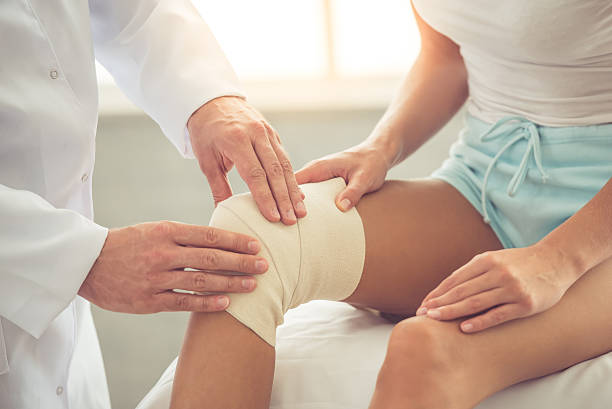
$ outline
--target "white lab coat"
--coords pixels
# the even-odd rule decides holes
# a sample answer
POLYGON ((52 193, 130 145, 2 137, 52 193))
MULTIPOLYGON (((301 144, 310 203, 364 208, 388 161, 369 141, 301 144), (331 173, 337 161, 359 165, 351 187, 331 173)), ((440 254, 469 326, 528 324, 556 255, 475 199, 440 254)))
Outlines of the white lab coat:
POLYGON ((85 409, 108 409, 110 405, 100 350, 88 303, 76 294, 106 240, 107 230, 92 221, 91 176, 94 164, 98 101, 93 54, 112 74, 125 93, 158 122, 165 133, 182 154, 189 156, 190 148, 185 128, 188 117, 200 106, 212 98, 224 95, 240 95, 235 75, 206 25, 188 0, 1 0, 0 5, 0 409, 62 408, 85 409))

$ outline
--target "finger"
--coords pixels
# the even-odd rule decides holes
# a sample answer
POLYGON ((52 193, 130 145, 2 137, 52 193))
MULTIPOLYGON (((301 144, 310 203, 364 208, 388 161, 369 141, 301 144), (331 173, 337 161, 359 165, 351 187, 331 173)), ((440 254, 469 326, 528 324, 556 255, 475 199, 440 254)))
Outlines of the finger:
POLYGON ((334 159, 322 159, 308 163, 296 173, 296 179, 299 184, 321 182, 339 176, 334 173, 331 163, 334 159))
POLYGON ((461 323, 460 327, 463 332, 471 333, 480 331, 500 324, 505 322, 525 316, 522 307, 518 304, 505 304, 490 310, 485 313, 473 318, 467 320, 461 323))
POLYGON ((487 271, 487 272, 456 286, 441 296, 432 298, 423 304, 424 308, 431 309, 455 303, 479 293, 500 287, 499 279, 499 275, 492 271, 487 271))
POLYGON ((511 300, 507 293, 502 289, 499 288, 483 292, 464 299, 459 302, 433 309, 428 309, 427 314, 428 317, 439 320, 451 320, 456 318, 469 316, 486 310, 490 308, 507 302, 511 300))
POLYGON ((469 262, 455 271, 445 279, 433 290, 426 296, 421 305, 421 307, 429 300, 442 295, 452 288, 487 271, 487 263, 485 263, 485 258, 480 256, 476 256, 469 262))
POLYGON ((336 197, 336 206, 342 211, 347 211, 358 203, 360 199, 365 193, 369 187, 368 181, 363 173, 358 173, 349 178, 348 184, 344 190, 336 197))
POLYGON ((206 177, 210 187, 214 201, 215 206, 220 202, 232 196, 233 193, 227 176, 227 172, 223 169, 221 165, 212 154, 208 154, 203 158, 201 168, 206 177))
POLYGON ((260 244, 256 239, 246 235, 216 228, 207 226, 201 226, 177 223, 173 238, 176 243, 185 246, 209 248, 215 248, 240 253, 253 254, 257 254, 261 248, 260 244))
POLYGON ((256 154, 266 173, 268 183, 270 187, 282 219, 282 222, 289 225, 294 224, 297 220, 289 194, 285 179, 283 167, 270 143, 269 138, 259 138, 254 145, 256 154))
POLYGON ((230 276, 210 273, 199 271, 192 271, 176 270, 163 273, 160 278, 160 284, 163 284, 163 290, 171 290, 176 289, 199 292, 226 292, 231 293, 250 292, 256 287, 256 281, 253 277, 247 276, 230 276))
POLYGON ((296 216, 300 218, 305 216, 307 212, 303 200, 304 196, 298 185, 290 160, 283 146, 273 141, 272 146, 276 155, 280 162, 283 169, 285 181, 289 194, 290 199, 296 216))
POLYGON ((159 311, 182 311, 205 312, 224 311, 229 305, 229 298, 225 295, 200 295, 180 293, 168 291, 159 294, 155 296, 156 301, 159 311))
POLYGON ((249 188, 258 207, 262 214, 268 221, 277 222, 281 219, 278 209, 268 183, 266 172, 262 166, 254 150, 253 146, 249 144, 240 152, 240 156, 235 161, 235 165, 238 172, 249 188))
POLYGON ((250 255, 239 254, 215 249, 188 248, 182 248, 177 258, 176 256, 177 263, 172 267, 175 269, 190 268, 209 272, 226 273, 260 274, 266 272, 269 265, 264 258, 250 255))

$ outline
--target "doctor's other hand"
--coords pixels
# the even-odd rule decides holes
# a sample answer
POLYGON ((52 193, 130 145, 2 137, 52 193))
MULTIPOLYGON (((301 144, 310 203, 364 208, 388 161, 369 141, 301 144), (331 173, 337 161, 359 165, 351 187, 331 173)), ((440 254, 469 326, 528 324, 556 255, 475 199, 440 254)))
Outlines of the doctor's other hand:
POLYGON ((260 251, 260 244, 256 239, 240 234, 205 226, 197 226, 165 221, 146 223, 110 230, 100 254, 80 288, 78 294, 101 308, 118 312, 145 314, 166 311, 197 311, 204 312, 225 310, 230 302, 225 293, 238 292, 251 292, 256 286, 256 281, 251 275, 264 273, 268 267, 266 260, 255 255, 260 251), (197 292, 212 292, 212 295, 200 295, 174 292, 175 289, 197 292), (242 276, 218 274, 225 272, 237 272, 247 274, 242 276), (185 271, 186 267, 197 271, 185 271))
POLYGON ((297 218, 307 215, 303 201, 304 197, 298 185, 288 156, 281 143, 279 135, 258 111, 242 98, 229 96, 214 99, 200 107, 190 118, 187 125, 193 150, 201 168, 209 183, 216 204, 233 195, 227 176, 234 165, 248 186, 259 209, 264 217, 271 222, 281 221, 288 225, 296 224, 297 218))
POLYGON ((337 195, 335 201, 338 208, 342 211, 346 211, 355 206, 364 194, 378 190, 383 184, 387 173, 391 165, 382 149, 368 142, 366 142, 341 152, 332 154, 308 163, 295 174, 299 184, 318 182, 341 176, 347 184, 345 189, 337 195))

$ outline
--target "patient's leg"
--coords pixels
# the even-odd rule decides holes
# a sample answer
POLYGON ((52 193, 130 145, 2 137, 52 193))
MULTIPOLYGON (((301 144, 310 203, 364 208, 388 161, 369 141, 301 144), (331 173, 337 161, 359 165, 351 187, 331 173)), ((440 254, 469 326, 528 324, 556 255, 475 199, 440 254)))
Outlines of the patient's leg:
MULTIPOLYGON (((391 335, 386 358, 379 376, 371 409, 465 409, 472 408, 487 396, 516 383, 550 374, 612 350, 612 310, 609 305, 612 292, 612 258, 585 274, 568 290, 558 304, 542 313, 523 319, 513 321, 473 334, 462 333, 457 322, 442 322, 423 317, 408 318, 396 326, 391 335)), ((585 407, 589 406, 588 395, 585 399, 585 407)))
MULTIPOLYGON (((381 190, 365 197, 357 207, 362 220, 366 244, 363 274, 357 288, 347 301, 369 306, 386 311, 411 314, 425 295, 447 275, 476 254, 501 247, 490 227, 484 224, 479 214, 456 190, 444 182, 433 180, 404 182, 387 182, 381 190)), ((211 314, 192 314, 176 373, 172 401, 172 408, 268 408, 274 364, 274 348, 227 312, 211 314)))

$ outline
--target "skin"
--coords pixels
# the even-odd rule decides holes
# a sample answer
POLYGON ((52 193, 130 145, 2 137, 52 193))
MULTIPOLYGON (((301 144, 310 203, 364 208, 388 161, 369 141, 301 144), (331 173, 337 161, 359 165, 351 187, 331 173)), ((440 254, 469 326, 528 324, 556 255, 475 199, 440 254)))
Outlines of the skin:
MULTIPOLYGON (((423 315, 410 317, 394 327, 370 407, 374 409, 468 409, 495 392, 519 382, 550 374, 612 350, 612 313, 608 307, 612 288, 612 181, 607 184, 585 207, 532 247, 504 250, 489 226, 483 223, 480 215, 454 188, 442 181, 383 182, 388 169, 415 151, 455 113, 467 96, 466 71, 457 46, 416 17, 422 37, 422 51, 395 100, 368 139, 360 145, 309 164, 296 175, 300 183, 324 180, 340 175, 349 185, 335 200, 341 210, 356 205, 363 221, 366 238, 366 259, 362 278, 355 292, 345 301, 408 317, 423 307, 441 312, 439 317, 423 315), (476 316, 462 323, 459 318, 476 312, 476 316), (486 306, 501 306, 484 313, 486 306), (472 323, 472 329, 465 328, 465 323, 472 323), (443 241, 444 251, 438 251, 443 241)), ((172 396, 172 408, 268 408, 274 367, 274 349, 228 314, 223 312, 211 314, 193 314, 179 359, 172 396)))
MULTIPOLYGON (((252 291, 256 286, 255 280, 215 274, 226 271, 235 271, 247 274, 258 274, 267 271, 267 261, 253 256, 259 251, 259 244, 255 239, 218 229, 167 222, 147 223, 110 230, 100 254, 77 293, 102 308, 114 311, 130 313, 151 313, 163 311, 222 311, 229 305, 229 299, 224 293, 252 291), (174 289, 191 291, 221 293, 218 295, 199 295, 176 293, 174 289), (185 267, 205 271, 184 271, 185 267)), ((215 204, 231 196, 232 192, 226 174, 235 165, 251 191, 263 215, 270 221, 292 225, 307 214, 303 201, 304 196, 297 184, 290 162, 277 133, 259 112, 240 97, 220 97, 206 103, 190 116, 187 124, 193 151, 210 185, 215 204)))
MULTIPOLYGON (((366 254, 363 274, 357 289, 346 301, 356 305, 363 305, 398 314, 413 314, 424 296, 451 271, 465 263, 476 253, 501 248, 494 234, 468 202, 453 188, 439 180, 388 182, 377 192, 364 197, 357 206, 363 222, 366 241, 366 254), (441 234, 451 251, 442 253, 437 250, 441 234), (470 232, 471 240, 465 240, 466 232, 470 232), (454 212, 446 211, 451 204, 454 212), (438 220, 432 227, 431 219, 438 220)), ((172 408, 268 408, 274 368, 274 349, 229 314, 223 313, 192 314, 178 362, 172 396, 172 408)))

